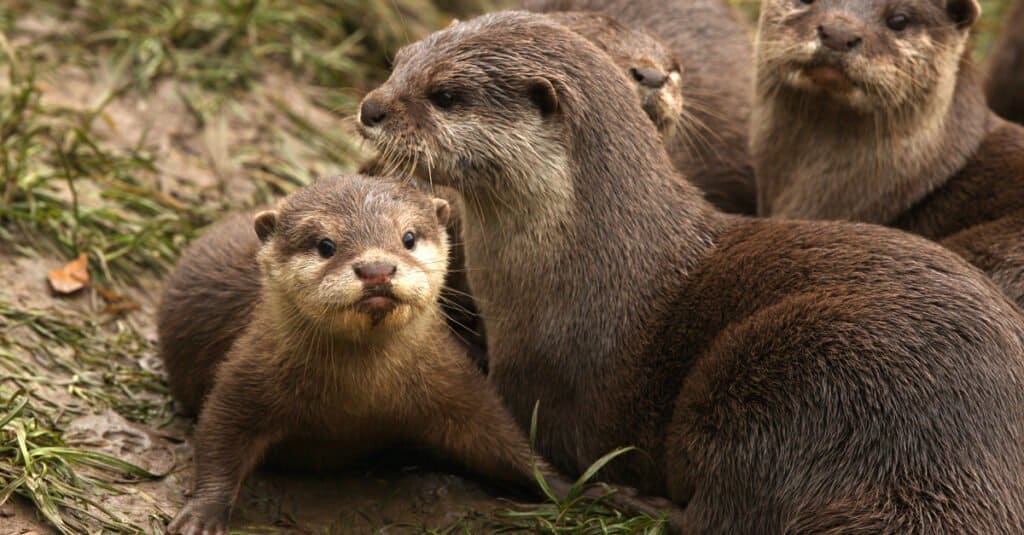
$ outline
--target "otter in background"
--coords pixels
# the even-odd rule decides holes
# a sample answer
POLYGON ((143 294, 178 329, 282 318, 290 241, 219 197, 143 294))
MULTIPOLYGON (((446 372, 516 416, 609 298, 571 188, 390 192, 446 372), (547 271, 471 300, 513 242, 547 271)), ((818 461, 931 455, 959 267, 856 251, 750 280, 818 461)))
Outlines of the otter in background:
MULTIPOLYGON (((753 214, 756 210, 755 184, 748 148, 748 134, 753 82, 753 58, 750 27, 726 3, 718 0, 526 0, 523 7, 534 12, 587 11, 605 13, 640 34, 649 34, 659 42, 652 46, 648 37, 624 34, 603 39, 599 27, 583 25, 569 27, 601 45, 623 66, 619 54, 605 43, 611 42, 617 50, 650 55, 653 59, 652 69, 646 71, 634 65, 625 65, 632 79, 641 87, 679 76, 681 89, 665 88, 664 93, 680 92, 682 105, 675 107, 678 126, 664 141, 675 167, 704 192, 706 198, 720 209, 735 213, 753 214), (665 70, 660 64, 667 66, 672 64, 656 61, 663 45, 672 55, 674 66, 665 70)), ((658 124, 657 115, 647 111, 658 124)))
POLYGON ((763 216, 804 219, 838 219, 871 222, 907 230, 944 244, 986 272, 1016 302, 1024 306, 1024 128, 997 117, 988 107, 969 57, 969 33, 981 10, 976 0, 884 0, 766 0, 762 7, 757 48, 757 88, 752 123, 752 144, 758 184, 759 212, 763 216))

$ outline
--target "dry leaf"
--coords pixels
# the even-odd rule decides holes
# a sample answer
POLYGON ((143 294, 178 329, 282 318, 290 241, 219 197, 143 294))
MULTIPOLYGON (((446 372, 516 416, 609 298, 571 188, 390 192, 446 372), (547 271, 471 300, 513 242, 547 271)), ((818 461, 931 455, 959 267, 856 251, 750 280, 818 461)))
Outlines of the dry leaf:
POLYGON ((105 309, 106 313, 115 315, 137 310, 141 308, 139 304, 131 299, 121 295, 112 290, 103 287, 98 285, 92 285, 95 291, 109 303, 105 309))
POLYGON ((68 263, 59 269, 51 270, 48 275, 48 279, 51 286, 56 293, 64 295, 71 294, 80 290, 89 284, 90 281, 88 271, 88 255, 85 253, 81 253, 78 258, 68 263))

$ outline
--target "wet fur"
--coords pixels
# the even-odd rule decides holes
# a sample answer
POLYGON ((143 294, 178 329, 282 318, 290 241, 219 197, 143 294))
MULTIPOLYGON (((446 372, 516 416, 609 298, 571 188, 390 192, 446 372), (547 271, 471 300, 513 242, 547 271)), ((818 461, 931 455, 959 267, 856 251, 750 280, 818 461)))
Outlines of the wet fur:
POLYGON ((1024 317, 986 277, 949 251, 912 235, 867 225, 751 220, 722 215, 706 203, 695 188, 678 179, 655 130, 609 57, 575 34, 540 17, 506 11, 461 23, 400 51, 390 80, 368 95, 389 113, 382 126, 362 130, 395 165, 459 188, 466 198, 467 263, 488 324, 490 377, 522 427, 539 401, 538 448, 561 469, 576 473, 615 447, 634 444, 649 453, 618 460, 602 476, 667 495, 683 506, 683 532, 996 532, 1024 530, 1024 317), (463 92, 465 98, 449 110, 433 108, 428 97, 436 86, 463 92))
MULTIPOLYGON (((891 0, 883 5, 860 0, 822 0, 810 6, 791 0, 769 0, 763 8, 757 49, 758 67, 757 93, 752 123, 752 146, 757 171, 760 215, 785 218, 857 220, 894 226, 943 243, 989 273, 1018 304, 1024 305, 1024 225, 1024 128, 999 119, 986 107, 966 46, 971 19, 958 25, 939 5, 913 0, 891 0), (865 38, 860 48, 837 59, 854 82, 854 88, 846 93, 824 92, 800 71, 801 66, 826 56, 817 41, 815 26, 838 21, 853 25, 865 38), (904 6, 918 22, 898 36, 874 19, 879 5, 904 6)), ((969 0, 950 0, 957 13, 977 7, 969 0)))

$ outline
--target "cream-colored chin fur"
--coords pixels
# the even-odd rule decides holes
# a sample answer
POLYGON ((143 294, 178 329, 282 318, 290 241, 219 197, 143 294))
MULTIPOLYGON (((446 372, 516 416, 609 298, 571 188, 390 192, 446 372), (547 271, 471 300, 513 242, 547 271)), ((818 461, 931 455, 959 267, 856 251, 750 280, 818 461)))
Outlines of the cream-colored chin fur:
POLYGON ((268 290, 285 295, 298 308, 296 312, 339 335, 358 339, 374 333, 383 333, 407 326, 420 314, 434 306, 442 287, 447 266, 447 243, 441 230, 441 244, 421 241, 411 253, 423 267, 404 261, 399 257, 380 249, 371 249, 322 277, 325 260, 313 254, 298 254, 279 265, 273 259, 267 245, 258 256, 266 276, 268 290), (357 263, 382 262, 396 264, 396 271, 391 282, 391 291, 399 305, 377 322, 368 314, 357 311, 354 307, 363 296, 364 284, 356 277, 353 267, 357 263))

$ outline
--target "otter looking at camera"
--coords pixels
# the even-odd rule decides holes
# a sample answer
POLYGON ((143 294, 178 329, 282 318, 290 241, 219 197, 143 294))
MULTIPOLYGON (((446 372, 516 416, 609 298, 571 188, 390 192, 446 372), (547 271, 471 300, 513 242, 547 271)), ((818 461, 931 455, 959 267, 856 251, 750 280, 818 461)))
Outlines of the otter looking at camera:
POLYGON ((767 0, 762 7, 757 48, 757 92, 752 121, 752 144, 758 184, 760 215, 784 218, 854 220, 882 224, 912 232, 944 244, 983 270, 1017 303, 1024 306, 1024 127, 1002 120, 989 110, 969 57, 969 32, 981 10, 976 0, 767 0))
MULTIPOLYGON (((436 305, 446 270, 448 203, 405 186, 357 175, 322 179, 285 199, 276 210, 263 211, 252 218, 234 217, 211 229, 188 250, 167 283, 158 317, 160 348, 174 396, 199 415, 194 441, 195 487, 188 501, 168 527, 169 534, 226 534, 232 507, 241 484, 266 454, 270 463, 309 468, 337 468, 370 451, 392 445, 421 445, 452 458, 493 482, 536 488, 535 466, 558 497, 565 497, 570 485, 538 459, 497 395, 452 339, 436 305)), ((658 514, 656 504, 617 493, 611 501, 631 511, 658 514)))

